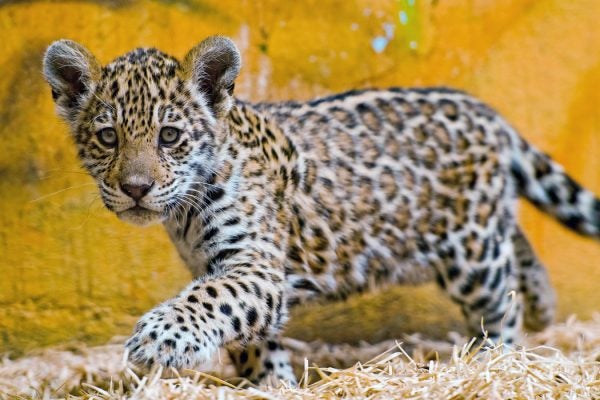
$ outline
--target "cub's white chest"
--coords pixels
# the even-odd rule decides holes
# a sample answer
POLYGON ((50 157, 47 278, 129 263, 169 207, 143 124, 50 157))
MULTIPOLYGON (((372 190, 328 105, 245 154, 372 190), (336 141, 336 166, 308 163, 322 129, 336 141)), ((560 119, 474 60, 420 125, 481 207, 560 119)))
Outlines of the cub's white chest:
MULTIPOLYGON (((197 246, 194 240, 188 240, 186 237, 182 238, 178 236, 178 228, 177 224, 171 223, 165 223, 165 227, 173 244, 174 244, 181 258, 194 277, 195 278, 206 274, 206 266, 208 261, 208 257, 205 251, 197 246)), ((189 226, 191 231, 195 231, 197 227, 193 226, 189 226)), ((191 225, 195 224, 193 221, 191 225)))

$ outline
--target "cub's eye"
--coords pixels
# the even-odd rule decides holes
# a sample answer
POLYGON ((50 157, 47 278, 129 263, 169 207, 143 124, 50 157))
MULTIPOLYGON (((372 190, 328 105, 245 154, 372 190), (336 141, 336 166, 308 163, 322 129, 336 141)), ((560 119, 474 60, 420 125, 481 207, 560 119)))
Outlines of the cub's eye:
POLYGON ((173 127, 163 127, 160 132, 159 137, 159 144, 167 146, 172 145, 177 142, 182 132, 178 129, 173 127))
POLYGON ((112 128, 104 128, 97 132, 96 135, 101 144, 109 148, 116 147, 118 141, 118 137, 116 131, 112 128))

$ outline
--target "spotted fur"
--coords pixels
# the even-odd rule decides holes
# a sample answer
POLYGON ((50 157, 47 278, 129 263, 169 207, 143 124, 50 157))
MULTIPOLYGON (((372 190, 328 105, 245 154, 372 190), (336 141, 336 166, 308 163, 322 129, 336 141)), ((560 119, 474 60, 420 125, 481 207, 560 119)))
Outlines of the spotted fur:
POLYGON ((122 219, 139 224, 161 221, 195 279, 181 293, 143 316, 127 344, 131 360, 138 364, 193 368, 208 360, 220 346, 228 347, 239 374, 255 381, 276 378, 295 381, 288 356, 278 339, 291 305, 317 298, 338 299, 355 292, 391 284, 423 282, 434 279, 462 309, 472 334, 480 335, 482 322, 490 338, 512 344, 524 323, 531 329, 542 329, 554 316, 554 295, 547 274, 515 220, 516 195, 524 196, 573 230, 596 238, 600 236, 600 201, 569 178, 555 162, 523 140, 504 119, 483 103, 465 93, 443 88, 370 90, 354 91, 306 102, 248 104, 232 97, 233 87, 240 65, 239 53, 230 40, 214 36, 201 43, 181 62, 154 49, 137 49, 102 67, 85 48, 71 41, 57 41, 47 51, 44 69, 60 114, 69 122, 84 167, 97 181, 105 205, 122 219))

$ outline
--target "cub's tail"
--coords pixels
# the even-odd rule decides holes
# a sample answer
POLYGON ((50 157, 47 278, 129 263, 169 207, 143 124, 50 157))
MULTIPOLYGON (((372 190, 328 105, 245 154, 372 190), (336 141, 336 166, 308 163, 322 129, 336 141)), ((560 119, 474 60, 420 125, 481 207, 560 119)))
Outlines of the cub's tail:
POLYGON ((518 193, 529 200, 540 209, 552 215, 564 225, 577 232, 584 235, 600 238, 600 199, 591 192, 583 188, 564 172, 563 168, 549 157, 526 142, 514 131, 510 130, 508 136, 511 146, 511 162, 510 166, 512 175, 515 179, 518 193))

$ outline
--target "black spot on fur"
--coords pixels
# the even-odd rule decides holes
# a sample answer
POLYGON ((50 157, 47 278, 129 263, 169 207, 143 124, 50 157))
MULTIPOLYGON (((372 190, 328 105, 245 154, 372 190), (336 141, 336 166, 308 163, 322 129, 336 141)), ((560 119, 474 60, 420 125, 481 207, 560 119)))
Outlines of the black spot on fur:
POLYGON ((255 308, 253 307, 249 309, 246 314, 246 319, 248 326, 253 326, 256 322, 258 318, 258 314, 255 308))
POLYGON ((229 219, 222 224, 225 226, 230 226, 238 224, 240 222, 240 218, 238 217, 234 217, 229 219))
POLYGON ((193 303, 197 303, 198 301, 197 297, 193 295, 189 295, 187 299, 189 302, 193 303))
POLYGON ((563 219, 565 225, 570 228, 576 231, 578 231, 581 229, 581 225, 585 220, 581 215, 577 214, 573 214, 563 219))
POLYGON ((471 311, 473 311, 481 309, 485 307, 490 302, 490 298, 487 296, 482 296, 473 303, 470 307, 471 311))
POLYGON ((435 275, 436 282, 442 289, 446 289, 446 283, 442 275, 436 270, 435 275))
POLYGON ((523 192, 526 188, 528 183, 528 179, 525 173, 522 169, 520 165, 515 162, 512 162, 510 166, 512 174, 515 179, 517 183, 518 188, 523 192))
POLYGON ((226 304, 221 304, 219 310, 224 314, 230 316, 232 312, 232 308, 230 305, 226 304))
POLYGON ((211 286, 207 286, 206 289, 207 292, 212 298, 216 298, 218 294, 217 290, 213 287, 211 286))
POLYGON ((288 250, 287 256, 292 260, 296 262, 301 263, 303 262, 301 255, 301 249, 296 245, 291 245, 288 250))
POLYGON ((268 370, 273 370, 274 368, 274 366, 272 362, 268 360, 267 359, 264 363, 264 367, 268 370))
POLYGON ((232 244, 236 243, 242 240, 246 237, 246 234, 244 233, 239 233, 241 234, 234 235, 230 237, 226 240, 228 242, 226 243, 232 244))
POLYGON ((502 275, 502 268, 497 268, 491 281, 489 285, 490 290, 494 291, 495 290, 499 287, 501 281, 502 275))
POLYGON ((209 201, 213 202, 217 201, 223 197, 225 193, 225 191, 220 187, 212 187, 206 192, 206 197, 209 201))
POLYGON ((294 281, 293 287, 297 289, 310 290, 308 291, 320 292, 320 290, 315 284, 315 283, 310 280, 306 279, 302 279, 295 282, 294 281))
POLYGON ((234 317, 232 320, 232 325, 236 333, 240 333, 241 331, 241 322, 239 318, 238 317, 234 317))
POLYGON ((456 279, 460 274, 460 269, 455 265, 453 265, 449 267, 447 272, 448 276, 448 277, 451 281, 456 279))
POLYGON ((551 187, 547 189, 546 192, 552 204, 557 205, 561 203, 561 201, 560 197, 558 193, 558 189, 555 187, 551 187))
POLYGON ((273 308, 273 298, 271 294, 269 293, 267 293, 266 298, 266 303, 268 308, 271 309, 273 308))
POLYGON ((217 234, 218 234, 219 230, 219 229, 214 227, 205 232, 203 239, 203 242, 207 242, 211 239, 217 234))
POLYGON ((237 292, 230 284, 226 283, 223 286, 227 289, 234 298, 237 297, 237 292))

